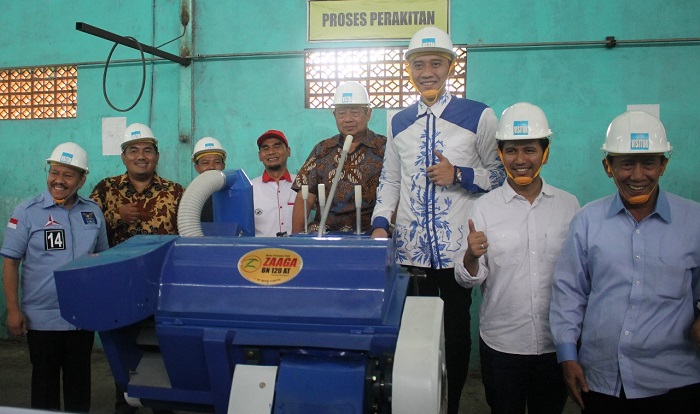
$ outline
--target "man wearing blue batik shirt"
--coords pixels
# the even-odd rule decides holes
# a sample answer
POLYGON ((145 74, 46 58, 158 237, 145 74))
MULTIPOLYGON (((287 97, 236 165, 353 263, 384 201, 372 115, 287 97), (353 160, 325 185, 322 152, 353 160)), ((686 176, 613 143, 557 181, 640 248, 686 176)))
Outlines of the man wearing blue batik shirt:
POLYGON ((47 189, 41 194, 18 205, 12 213, 6 228, 4 241, 0 253, 4 256, 2 278, 7 308, 7 325, 11 335, 18 336, 26 334, 32 368, 31 391, 31 409, 61 411, 61 384, 63 391, 63 409, 70 412, 89 412, 91 401, 91 354, 94 342, 94 333, 75 326, 62 318, 54 278, 54 270, 84 255, 103 251, 109 248, 105 220, 99 207, 91 200, 80 197, 77 192, 84 185, 88 171, 87 153, 76 143, 68 142, 57 146, 48 160, 47 189))
POLYGON ((413 85, 421 94, 421 100, 395 115, 388 136, 383 167, 377 192, 377 200, 372 219, 372 237, 388 237, 392 215, 396 212, 394 235, 397 247, 397 262, 426 277, 415 277, 412 294, 441 297, 444 302, 446 361, 448 381, 448 413, 457 413, 462 389, 467 376, 471 345, 469 308, 471 303, 471 290, 459 286, 454 277, 454 257, 468 232, 466 212, 468 205, 479 195, 500 186, 506 177, 498 157, 495 137, 498 121, 492 109, 480 102, 453 97, 445 88, 446 81, 454 68, 456 55, 449 35, 436 27, 427 27, 418 31, 412 38, 405 56, 413 85))
POLYGON ((610 123, 603 149, 607 154, 603 161, 605 171, 618 187, 618 193, 587 204, 574 218, 555 269, 550 314, 550 325, 569 394, 588 413, 699 413, 700 407, 700 319, 696 304, 700 296, 700 204, 661 190, 657 184, 668 163, 666 155, 672 151, 663 126, 656 116, 632 110, 619 116, 610 123))

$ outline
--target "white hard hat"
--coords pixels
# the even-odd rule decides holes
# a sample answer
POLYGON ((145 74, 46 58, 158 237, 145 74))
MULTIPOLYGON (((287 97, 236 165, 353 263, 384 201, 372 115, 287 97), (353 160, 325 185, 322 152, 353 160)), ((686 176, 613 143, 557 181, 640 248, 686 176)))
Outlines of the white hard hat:
POLYGON ((226 158, 226 152, 218 140, 212 137, 203 137, 195 144, 193 153, 192 154, 192 162, 196 162, 200 157, 208 153, 217 153, 221 154, 224 162, 226 158))
POLYGON ((364 105, 369 106, 370 103, 368 94, 364 86, 358 82, 350 81, 338 86, 335 93, 333 103, 334 106, 343 105, 364 105))
POLYGON ((453 60, 456 56, 450 36, 445 32, 437 27, 429 26, 421 29, 416 32, 411 39, 408 48, 405 53, 405 60, 410 61, 413 55, 417 53, 426 54, 433 53, 446 56, 449 60, 453 60))
POLYGON ((553 134, 549 127, 547 119, 542 109, 535 105, 525 102, 519 102, 505 109, 502 113, 496 135, 497 140, 523 140, 547 138, 553 134))
POLYGON ((666 132, 664 126, 658 118, 646 112, 640 111, 628 111, 616 117, 610 124, 607 131, 605 142, 602 147, 602 150, 607 153, 620 154, 657 153, 664 154, 671 151, 672 147, 667 140, 666 132))
POLYGON ((122 152, 130 145, 134 143, 141 142, 149 142, 157 147, 158 143, 157 139, 154 137, 153 133, 149 127, 143 124, 139 123, 133 123, 128 126, 125 130, 123 140, 121 146, 122 152))
POLYGON ((87 155, 84 149, 74 142, 64 142, 66 143, 59 144, 53 151, 50 157, 45 161, 50 164, 59 164, 69 166, 80 170, 87 174, 89 172, 87 155))

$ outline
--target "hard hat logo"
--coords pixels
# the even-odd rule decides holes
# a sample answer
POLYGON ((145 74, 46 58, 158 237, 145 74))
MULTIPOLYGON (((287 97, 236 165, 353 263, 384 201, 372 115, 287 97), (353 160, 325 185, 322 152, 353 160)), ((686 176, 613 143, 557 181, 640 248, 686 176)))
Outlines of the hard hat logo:
POLYGON ((149 127, 143 124, 139 123, 135 123, 128 125, 124 132, 123 141, 121 145, 121 148, 123 152, 127 149, 126 148, 135 143, 143 141, 152 143, 157 149, 158 142, 153 133, 149 127))
POLYGON ((552 135, 547 119, 542 109, 528 102, 519 102, 509 107, 504 110, 499 121, 499 126, 496 132, 496 139, 500 141, 547 138, 552 135))
POLYGON ((630 140, 630 150, 635 151, 639 150, 642 151, 648 151, 650 147, 650 141, 648 133, 632 133, 630 140))
POLYGON ((87 174, 88 172, 88 162, 87 155, 84 149, 74 142, 64 142, 66 143, 59 144, 52 152, 50 157, 45 160, 49 164, 63 164, 80 170, 87 174))
POLYGON ((514 121, 513 126, 513 135, 528 135, 529 131, 528 125, 528 121, 514 121))
POLYGON ((424 47, 432 47, 436 46, 436 40, 433 36, 432 38, 423 38, 421 42, 421 46, 424 47))
POLYGON ((532 177, 518 176, 516 177, 506 164, 502 150, 505 145, 502 141, 515 141, 530 140, 549 139, 552 134, 546 116, 540 107, 527 102, 519 102, 505 109, 501 116, 496 134, 496 138, 499 142, 499 146, 498 153, 505 168, 508 178, 518 185, 525 186, 531 184, 539 175, 543 166, 547 161, 549 153, 549 148, 548 143, 544 149, 541 162, 537 170, 532 177))
POLYGON ((405 53, 405 60, 410 62, 414 56, 425 54, 436 54, 443 55, 451 61, 456 57, 450 37, 445 31, 436 27, 428 26, 417 31, 410 40, 408 48, 405 53))
POLYGON ((655 116, 646 112, 636 111, 628 111, 616 117, 610 124, 607 131, 605 141, 601 149, 607 155, 650 153, 655 154, 665 154, 668 159, 673 148, 668 141, 665 129, 660 120, 655 116))
POLYGON ((196 162, 202 157, 208 154, 217 153, 221 155, 223 161, 227 160, 226 159, 226 152, 223 148, 220 142, 216 139, 212 137, 204 137, 199 140, 195 145, 192 155, 192 162, 196 162))
POLYGON ((74 157, 72 153, 64 152, 63 151, 59 159, 59 162, 67 164, 72 164, 73 157, 74 157))
POLYGON ((334 95, 333 104, 334 106, 341 105, 365 105, 369 106, 369 96, 366 89, 361 83, 350 81, 340 85, 336 90, 334 95))

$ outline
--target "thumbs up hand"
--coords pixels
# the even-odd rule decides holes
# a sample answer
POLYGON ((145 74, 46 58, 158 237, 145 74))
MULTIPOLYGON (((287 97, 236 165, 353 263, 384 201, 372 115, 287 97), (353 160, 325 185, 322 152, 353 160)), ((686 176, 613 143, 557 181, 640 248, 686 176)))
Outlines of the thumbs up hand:
POLYGON ((473 260, 475 260, 482 256, 487 252, 488 246, 488 242, 486 237, 483 231, 477 231, 473 222, 470 218, 468 221, 469 229, 469 233, 467 237, 467 244, 468 242, 467 250, 465 256, 465 263, 468 257, 473 260))
POLYGON ((434 184, 443 186, 452 185, 454 181, 454 167, 447 158, 443 156, 441 152, 434 150, 434 154, 437 158, 439 162, 438 163, 427 168, 426 171, 428 177, 434 184))

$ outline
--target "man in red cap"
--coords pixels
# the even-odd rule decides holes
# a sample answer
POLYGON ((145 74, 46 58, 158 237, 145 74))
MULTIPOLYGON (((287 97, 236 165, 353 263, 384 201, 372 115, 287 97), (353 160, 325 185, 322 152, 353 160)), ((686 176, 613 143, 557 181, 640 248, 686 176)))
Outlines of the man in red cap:
POLYGON ((265 168, 262 175, 251 180, 253 186, 256 236, 269 237, 282 236, 286 234, 291 234, 292 226, 292 215, 296 194, 292 189, 292 184, 296 176, 289 173, 286 162, 291 154, 287 139, 283 132, 278 130, 268 130, 257 139, 257 144, 259 149, 258 156, 265 168))

